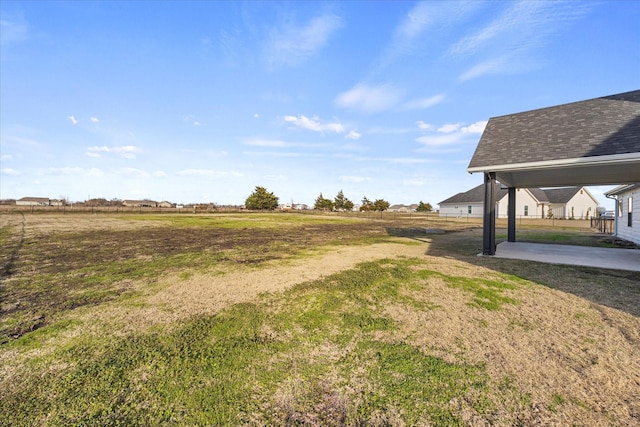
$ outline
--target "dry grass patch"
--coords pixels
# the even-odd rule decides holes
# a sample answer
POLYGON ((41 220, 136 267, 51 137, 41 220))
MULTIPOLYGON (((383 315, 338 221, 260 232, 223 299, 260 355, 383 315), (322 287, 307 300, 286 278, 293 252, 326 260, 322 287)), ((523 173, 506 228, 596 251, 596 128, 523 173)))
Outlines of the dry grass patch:
MULTIPOLYGON (((346 224, 291 218, 288 223, 297 233, 261 226, 257 229, 200 227, 195 223, 178 227, 161 225, 149 217, 140 222, 109 218, 109 225, 91 223, 91 217, 77 230, 66 223, 57 229, 49 216, 27 217, 25 237, 29 249, 17 247, 14 267, 2 284, 2 322, 15 321, 16 307, 29 307, 29 295, 41 297, 41 289, 27 286, 44 274, 30 263, 40 260, 55 292, 45 293, 59 304, 46 313, 46 323, 0 345, 0 424, 25 425, 116 424, 244 425, 639 425, 640 355, 639 276, 625 273, 475 257, 481 242, 478 231, 444 223, 445 234, 425 235, 415 223, 359 222, 346 224), (120 243, 123 252, 113 254, 96 243, 99 237, 104 244, 120 243), (92 303, 67 304, 92 294, 92 303), (71 258, 68 250, 74 243, 80 246, 71 258), (122 289, 108 298, 99 292, 122 289), (82 257, 88 247, 97 251, 82 257)), ((3 242, 16 243, 21 219, 4 221, 3 242)))

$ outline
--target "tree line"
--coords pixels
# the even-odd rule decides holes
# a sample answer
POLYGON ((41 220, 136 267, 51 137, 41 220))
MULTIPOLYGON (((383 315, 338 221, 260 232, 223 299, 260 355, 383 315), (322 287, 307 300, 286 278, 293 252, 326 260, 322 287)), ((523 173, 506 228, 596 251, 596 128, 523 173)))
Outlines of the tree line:
MULTIPOLYGON (((254 191, 248 196, 245 202, 245 208, 252 210, 275 210, 279 205, 279 199, 273 192, 269 192, 265 187, 260 186, 256 186, 254 191)), ((341 189, 333 199, 325 198, 321 192, 315 200, 313 209, 327 211, 353 211, 355 204, 348 198, 344 194, 341 189)), ((386 211, 390 206, 389 202, 383 199, 376 199, 372 201, 365 196, 361 201, 359 211, 375 211, 379 212, 386 211)), ((418 212, 429 212, 433 210, 431 204, 420 201, 417 208, 418 212)))

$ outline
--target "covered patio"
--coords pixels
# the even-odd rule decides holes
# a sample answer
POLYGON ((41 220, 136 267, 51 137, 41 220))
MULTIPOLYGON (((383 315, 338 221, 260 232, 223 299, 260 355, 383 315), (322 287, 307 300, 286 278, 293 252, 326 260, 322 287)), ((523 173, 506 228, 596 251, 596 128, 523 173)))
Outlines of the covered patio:
MULTIPOLYGON (((467 169, 469 173, 484 173, 483 255, 496 255, 496 197, 497 182, 508 189, 508 219, 507 242, 516 243, 516 188, 557 187, 580 185, 616 185, 640 182, 640 90, 498 117, 490 119, 467 169)), ((501 253, 516 250, 512 244, 501 248, 501 253)))
POLYGON ((603 268, 619 270, 636 271, 640 272, 640 250, 634 250, 614 248, 605 248, 578 246, 504 241, 497 245, 495 257, 503 258, 527 260, 555 264, 575 265, 588 267, 603 268))

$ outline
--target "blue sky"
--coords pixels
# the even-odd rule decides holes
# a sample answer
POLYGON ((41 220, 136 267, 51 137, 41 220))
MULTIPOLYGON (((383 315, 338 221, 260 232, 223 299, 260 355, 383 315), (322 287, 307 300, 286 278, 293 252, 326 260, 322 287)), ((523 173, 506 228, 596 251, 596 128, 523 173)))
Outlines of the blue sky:
MULTIPOLYGON (((437 202, 482 183, 482 176, 465 172, 487 120, 491 117, 640 89, 640 1, 567 2, 553 1, 314 2, 26 1, 1 1, 0 116, 0 199, 36 196, 80 201, 94 197, 241 204, 258 184, 273 192, 284 202, 311 204, 320 193, 332 199, 341 189, 353 201, 382 198, 393 203, 437 202)), ((591 192, 607 207, 602 191, 612 187, 594 187, 591 192)))

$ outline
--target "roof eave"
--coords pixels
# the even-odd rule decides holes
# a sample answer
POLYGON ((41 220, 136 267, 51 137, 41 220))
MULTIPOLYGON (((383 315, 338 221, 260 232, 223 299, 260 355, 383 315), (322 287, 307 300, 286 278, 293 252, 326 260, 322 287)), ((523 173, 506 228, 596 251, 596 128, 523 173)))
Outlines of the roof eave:
POLYGON ((617 164, 630 163, 640 161, 640 153, 627 153, 621 154, 603 156, 585 157, 555 160, 509 164, 470 167, 466 170, 472 174, 478 172, 509 172, 526 171, 542 169, 553 169, 562 168, 568 166, 588 166, 607 165, 612 163, 617 164))

